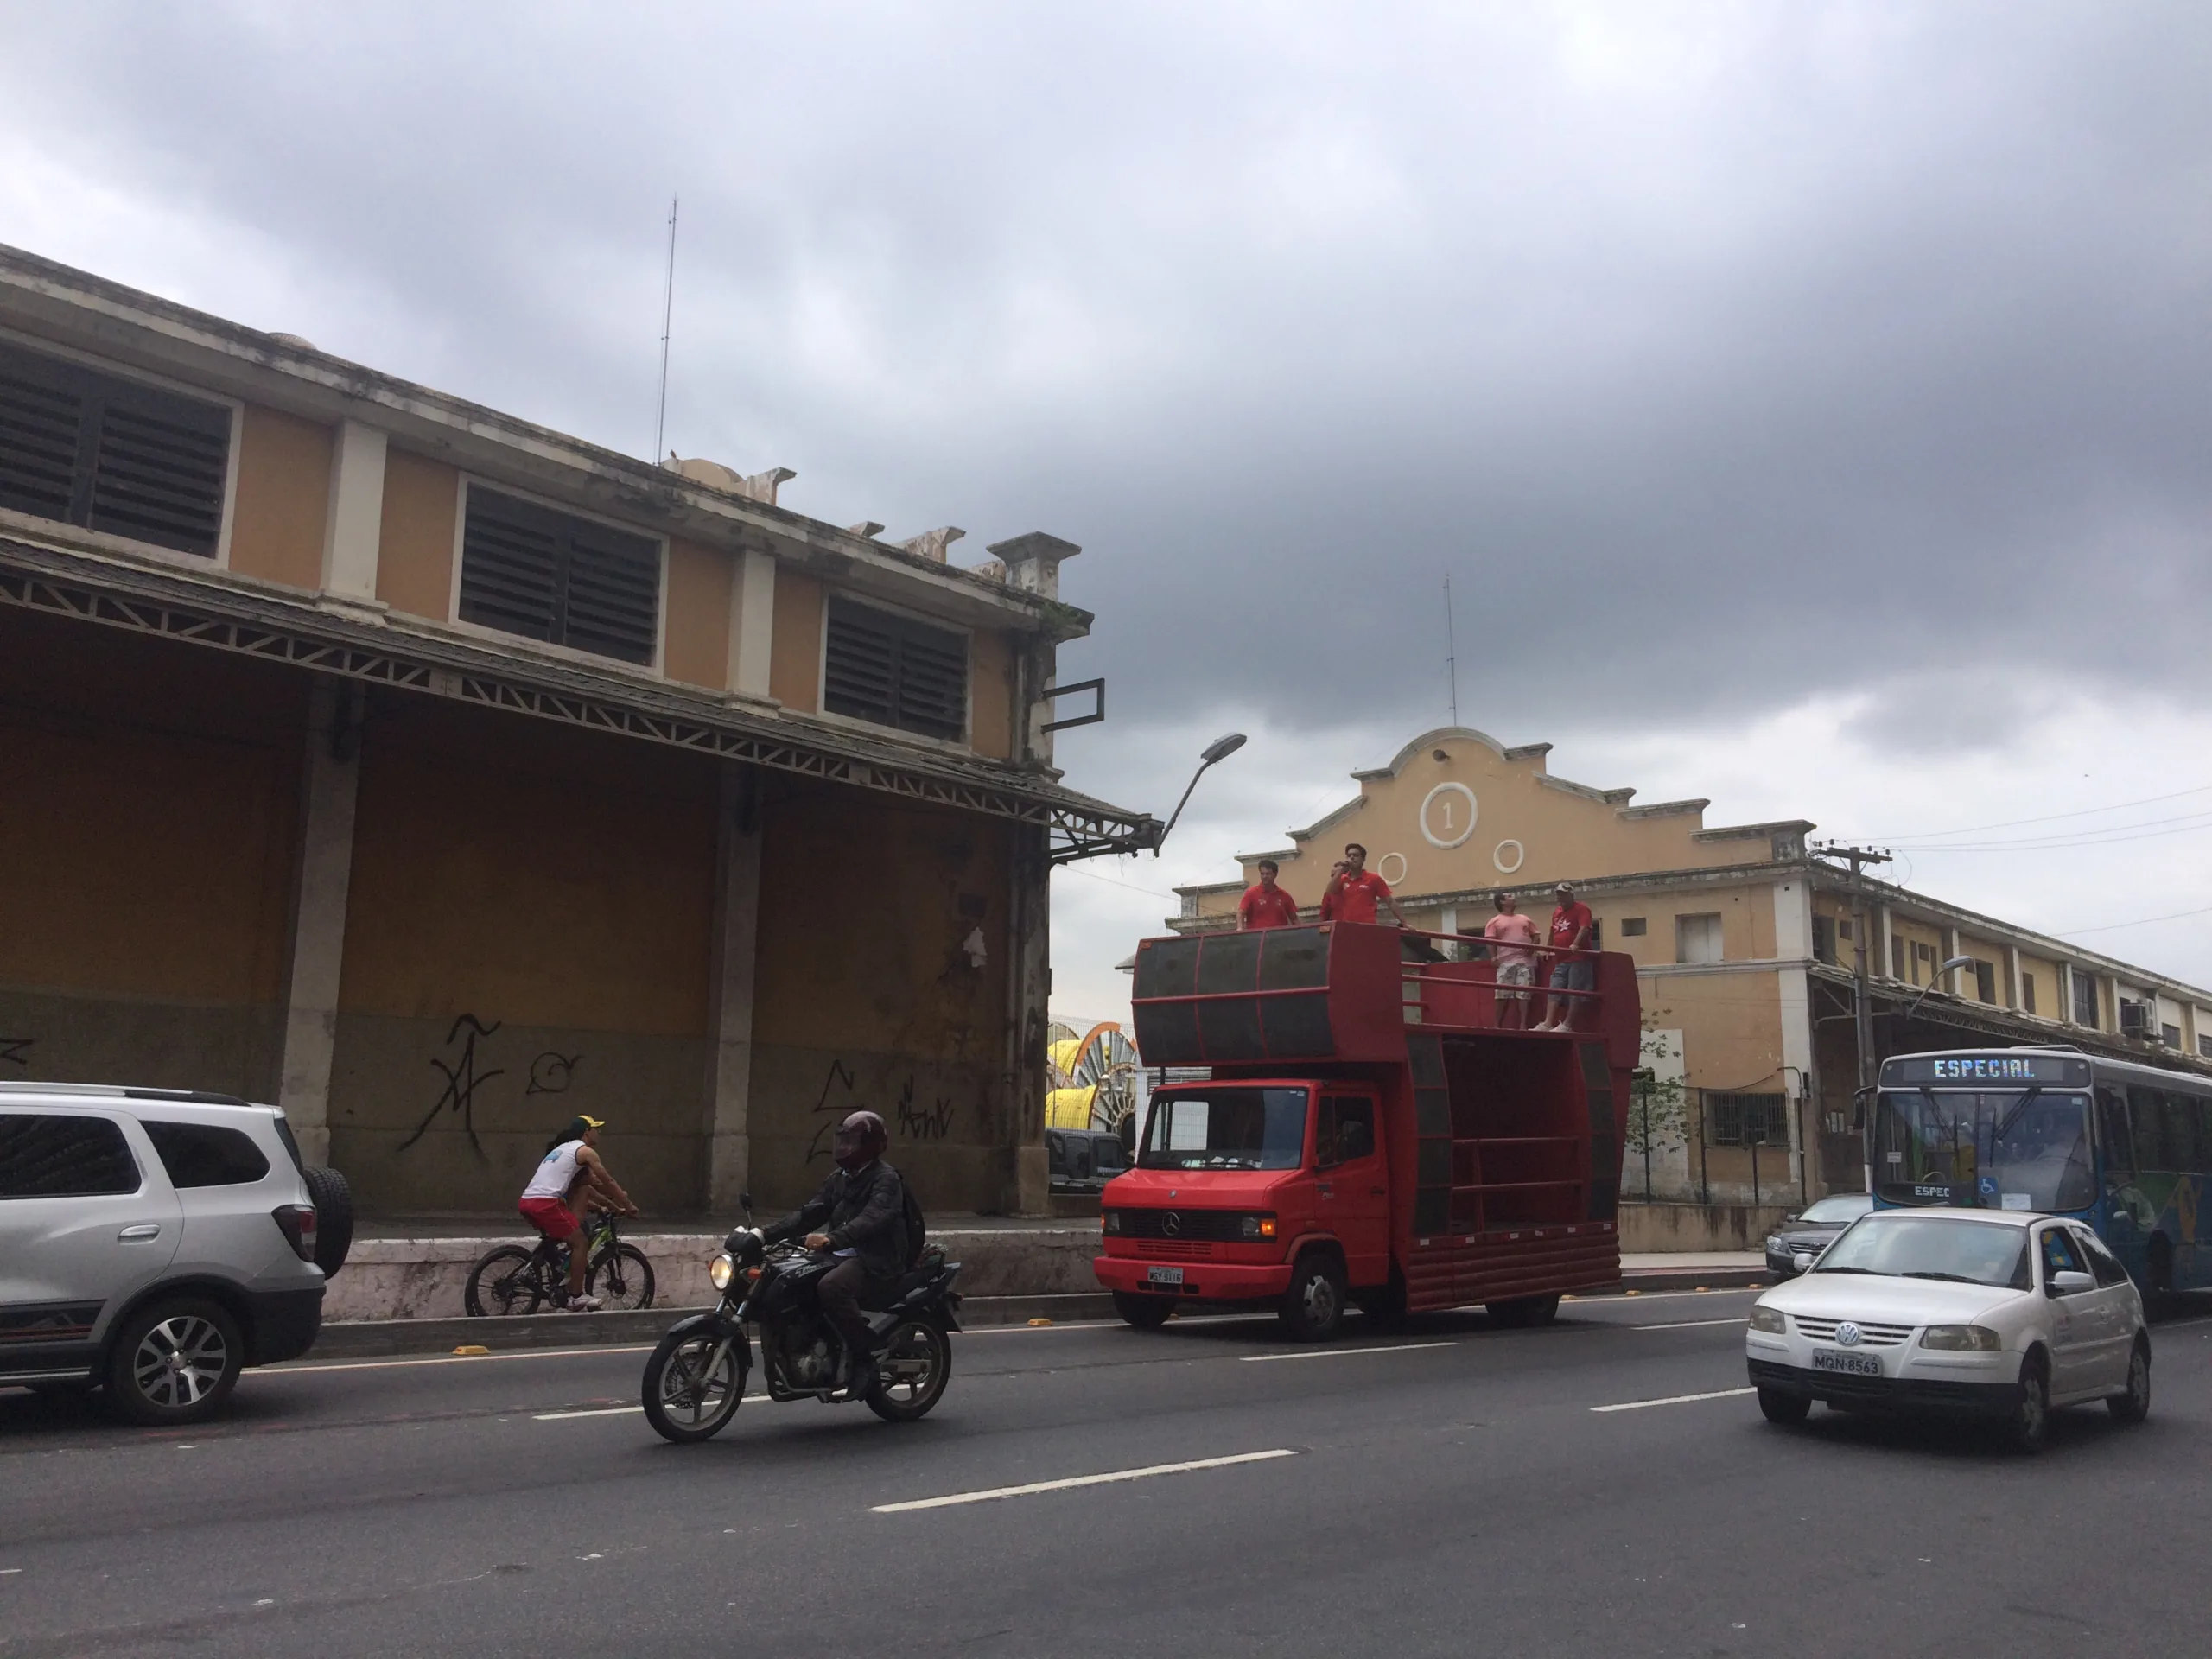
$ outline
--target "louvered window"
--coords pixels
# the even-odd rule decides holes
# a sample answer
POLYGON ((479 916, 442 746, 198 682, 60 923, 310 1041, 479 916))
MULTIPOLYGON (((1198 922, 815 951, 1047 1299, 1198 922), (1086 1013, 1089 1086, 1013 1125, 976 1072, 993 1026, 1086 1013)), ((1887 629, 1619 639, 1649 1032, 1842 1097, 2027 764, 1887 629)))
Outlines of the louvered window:
POLYGON ((459 608, 461 620, 638 664, 650 664, 653 659, 659 611, 660 551, 658 541, 474 486, 468 491, 459 608))
POLYGON ((232 426, 231 410, 9 346, 0 346, 0 506, 205 556, 216 555, 220 533, 232 426))
POLYGON ((965 636, 843 600, 831 600, 828 611, 823 705, 827 711, 937 738, 958 741, 966 732, 968 648, 965 636))

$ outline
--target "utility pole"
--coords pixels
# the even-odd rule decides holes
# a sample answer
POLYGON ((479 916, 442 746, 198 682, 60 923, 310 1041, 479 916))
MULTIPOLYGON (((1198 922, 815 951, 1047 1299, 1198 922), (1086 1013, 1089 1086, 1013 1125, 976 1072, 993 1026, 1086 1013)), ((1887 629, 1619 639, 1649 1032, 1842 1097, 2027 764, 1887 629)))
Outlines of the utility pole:
POLYGON ((1449 688, 1451 723, 1456 728, 1459 723, 1456 673, 1456 631, 1454 626, 1450 576, 1446 572, 1443 583, 1444 597, 1447 626, 1447 675, 1449 688))
MULTIPOLYGON (((1876 1078, 1870 991, 1871 963, 1868 917, 1863 876, 1865 867, 1891 862, 1890 854, 1855 846, 1843 847, 1831 843, 1814 849, 1821 855, 1849 862, 1855 951, 1854 988, 1858 1086, 1854 1102, 1859 1115, 1865 1113, 1876 1078)), ((1872 1192, 1871 1160, 1866 1166, 1866 1191, 1872 1192)))

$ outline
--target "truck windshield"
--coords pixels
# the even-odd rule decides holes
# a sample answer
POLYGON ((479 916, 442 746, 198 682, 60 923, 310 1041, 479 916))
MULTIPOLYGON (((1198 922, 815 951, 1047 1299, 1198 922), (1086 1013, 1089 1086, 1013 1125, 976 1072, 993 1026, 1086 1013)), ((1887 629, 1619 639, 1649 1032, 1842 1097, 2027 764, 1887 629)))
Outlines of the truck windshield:
POLYGON ((2094 1189, 2086 1096, 2031 1089, 2024 1090, 1891 1090, 1881 1094, 1876 1109, 1873 1163, 1878 1192, 1889 1203, 2044 1211, 2079 1211, 2094 1201, 2094 1189))
POLYGON ((1302 1162, 1308 1091, 1300 1088, 1236 1087, 1156 1096, 1139 1160, 1140 1167, 1153 1169, 1294 1169, 1302 1162))

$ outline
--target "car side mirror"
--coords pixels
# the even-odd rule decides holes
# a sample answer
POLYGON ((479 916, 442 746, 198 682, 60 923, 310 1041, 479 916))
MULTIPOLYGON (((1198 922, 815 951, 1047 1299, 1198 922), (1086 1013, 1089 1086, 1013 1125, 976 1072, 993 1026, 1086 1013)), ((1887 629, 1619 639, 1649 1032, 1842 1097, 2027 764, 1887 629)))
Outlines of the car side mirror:
POLYGON ((2061 1270, 2050 1274, 2046 1294, 2052 1296, 2064 1296, 2089 1291, 2094 1288, 2095 1281, 2091 1274, 2069 1270, 2061 1270))
POLYGON ((1793 1267, 1796 1272, 1802 1274, 1808 1272, 1815 1259, 1814 1253, 1802 1250, 1796 1253, 1793 1257, 1793 1267))

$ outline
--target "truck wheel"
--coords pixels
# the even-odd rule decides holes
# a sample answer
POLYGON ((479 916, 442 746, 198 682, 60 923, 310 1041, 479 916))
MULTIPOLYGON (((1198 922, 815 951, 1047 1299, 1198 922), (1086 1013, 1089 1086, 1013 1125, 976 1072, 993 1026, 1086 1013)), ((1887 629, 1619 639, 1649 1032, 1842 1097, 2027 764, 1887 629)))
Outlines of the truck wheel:
POLYGON ((1495 1324, 1513 1328, 1548 1325, 1555 1320, 1560 1299, 1559 1293, 1485 1303, 1485 1311, 1495 1324))
POLYGON ((1300 1258, 1280 1311, 1282 1321, 1294 1337, 1303 1341, 1323 1341, 1334 1335, 1341 1325, 1347 1294, 1342 1269, 1331 1257, 1315 1251, 1300 1258))
POLYGON ((1169 1298, 1115 1291, 1112 1300, 1116 1314, 1133 1327, 1142 1330, 1156 1329, 1164 1325, 1174 1312, 1175 1302, 1169 1298))

